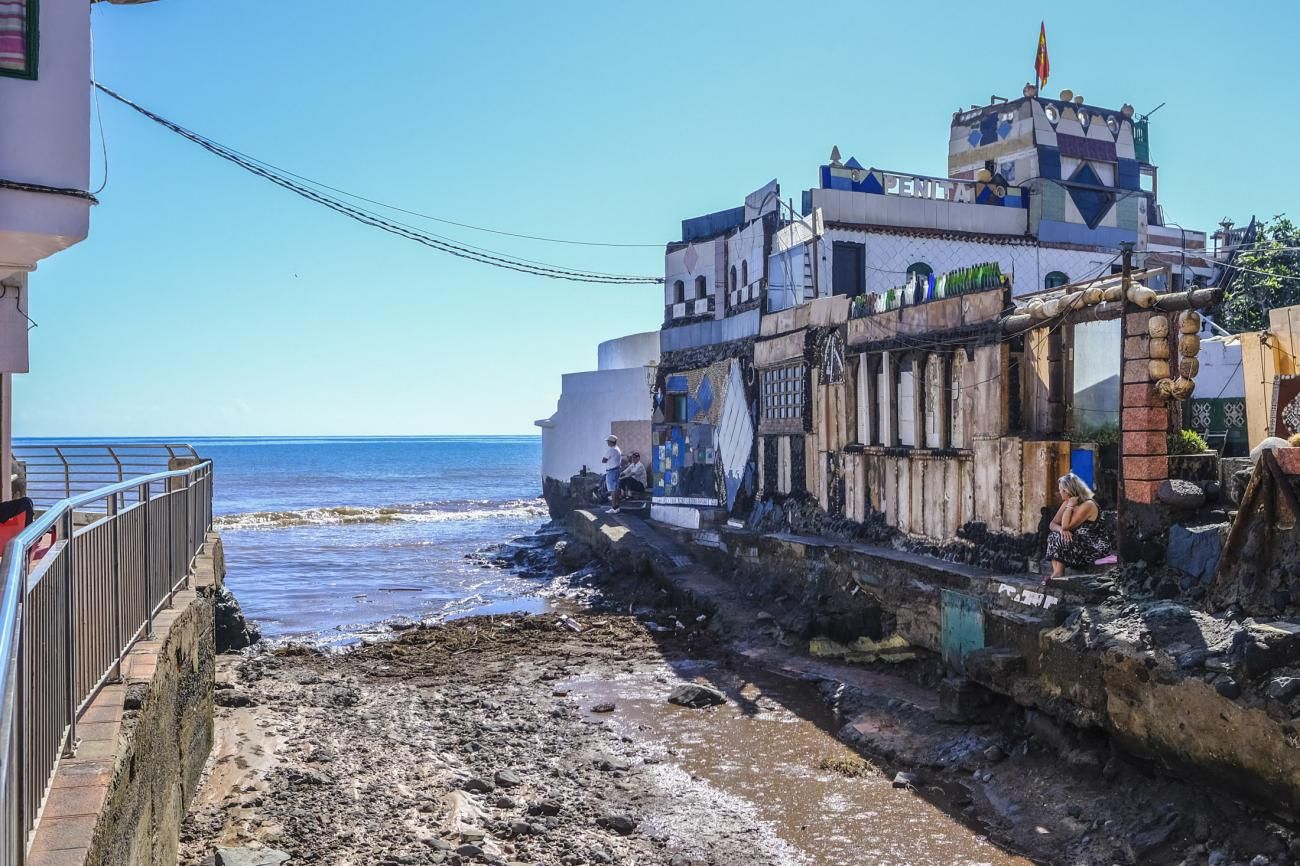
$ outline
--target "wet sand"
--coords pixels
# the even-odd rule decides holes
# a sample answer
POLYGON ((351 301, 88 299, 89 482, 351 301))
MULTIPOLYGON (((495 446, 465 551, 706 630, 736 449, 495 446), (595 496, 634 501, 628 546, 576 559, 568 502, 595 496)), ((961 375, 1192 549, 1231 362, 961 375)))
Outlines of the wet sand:
POLYGON ((854 864, 1023 864, 909 789, 892 787, 889 776, 866 765, 831 733, 839 722, 809 684, 751 670, 719 668, 702 629, 657 634, 630 616, 590 614, 575 617, 578 633, 558 614, 466 619, 408 632, 395 641, 332 655, 292 648, 223 662, 217 748, 183 831, 181 864, 199 864, 220 845, 275 848, 291 855, 293 864, 481 863, 589 864, 854 864), (729 701, 718 707, 688 710, 665 702, 673 685, 698 679, 724 686, 729 701))

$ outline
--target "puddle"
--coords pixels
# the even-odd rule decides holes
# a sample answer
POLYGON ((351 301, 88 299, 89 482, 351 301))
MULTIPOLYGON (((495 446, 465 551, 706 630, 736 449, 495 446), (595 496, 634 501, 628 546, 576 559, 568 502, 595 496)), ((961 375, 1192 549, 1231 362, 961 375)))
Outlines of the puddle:
POLYGON ((774 836, 774 841, 788 846, 796 861, 814 866, 1032 866, 1030 861, 1006 853, 911 790, 893 788, 890 777, 875 769, 853 778, 820 767, 856 758, 858 754, 830 733, 841 724, 808 685, 759 671, 725 671, 709 665, 680 667, 610 680, 577 679, 569 683, 570 697, 586 710, 604 701, 615 702, 615 712, 591 716, 611 725, 617 734, 631 739, 637 753, 662 762, 644 768, 657 785, 707 786, 717 796, 740 802, 774 836), (728 692, 730 703, 714 709, 690 710, 666 703, 673 684, 696 677, 728 692))

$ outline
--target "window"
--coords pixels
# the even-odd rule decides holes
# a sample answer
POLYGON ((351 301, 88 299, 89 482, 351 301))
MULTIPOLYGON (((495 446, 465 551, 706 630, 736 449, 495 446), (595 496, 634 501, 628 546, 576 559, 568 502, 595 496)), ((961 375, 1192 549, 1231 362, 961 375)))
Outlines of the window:
POLYGON ((915 262, 908 266, 906 273, 906 284, 914 287, 914 294, 909 303, 920 303, 926 299, 929 279, 934 270, 926 262, 915 262))
POLYGON ((39 14, 37 0, 0 0, 0 76, 35 79, 37 75, 37 55, 39 14))
POLYGON ((730 270, 729 277, 729 290, 734 292, 737 288, 737 268, 733 265, 730 270))
POLYGON ((803 401, 805 372, 803 364, 794 364, 762 371, 762 421, 801 421, 803 417, 803 401))
POLYGON ((685 302, 684 283, 682 280, 676 280, 673 285, 673 304, 681 303, 685 302))
POLYGON ((688 394, 668 394, 665 399, 665 420, 672 423, 683 423, 689 421, 688 412, 688 394))
POLYGON ((841 242, 834 242, 832 249, 832 294, 847 296, 851 298, 857 297, 865 293, 865 246, 859 243, 841 242))
POLYGON ((749 283, 747 260, 742 260, 741 265, 741 272, 740 282, 741 286, 747 287, 749 283))
POLYGON ((702 275, 695 278, 695 298, 705 298, 707 295, 707 282, 705 277, 702 275))
POLYGON ((1044 289, 1053 289, 1068 284, 1069 280, 1068 276, 1064 272, 1058 271, 1052 271, 1047 274, 1044 279, 1044 289))

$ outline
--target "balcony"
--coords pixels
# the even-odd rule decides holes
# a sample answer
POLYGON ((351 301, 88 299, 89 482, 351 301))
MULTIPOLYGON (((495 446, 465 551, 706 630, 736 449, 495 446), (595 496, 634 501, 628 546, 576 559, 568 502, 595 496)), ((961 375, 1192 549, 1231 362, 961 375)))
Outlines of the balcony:
POLYGON ((666 306, 664 328, 671 327, 713 317, 715 308, 714 298, 710 296, 682 301, 666 306))

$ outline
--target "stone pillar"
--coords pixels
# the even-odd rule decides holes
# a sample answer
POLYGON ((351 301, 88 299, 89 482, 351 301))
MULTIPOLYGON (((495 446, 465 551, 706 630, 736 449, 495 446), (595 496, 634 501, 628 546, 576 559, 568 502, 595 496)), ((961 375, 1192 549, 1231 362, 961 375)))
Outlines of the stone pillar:
MULTIPOLYGON (((168 471, 173 471, 191 468, 202 462, 199 458, 184 456, 170 458, 168 462, 168 471)), ((167 488, 169 492, 182 489, 187 485, 184 478, 172 478, 167 480, 168 484, 167 488)))
POLYGON ((1160 486, 1169 479, 1168 436, 1170 432, 1170 400, 1155 389, 1155 381, 1160 378, 1151 367, 1171 363, 1169 336, 1153 337, 1150 331, 1153 314, 1130 305, 1123 318, 1121 427, 1118 544, 1118 555, 1125 561, 1144 559, 1149 562, 1161 558, 1164 547, 1153 540, 1169 528, 1170 510, 1159 502, 1158 493, 1160 486))

